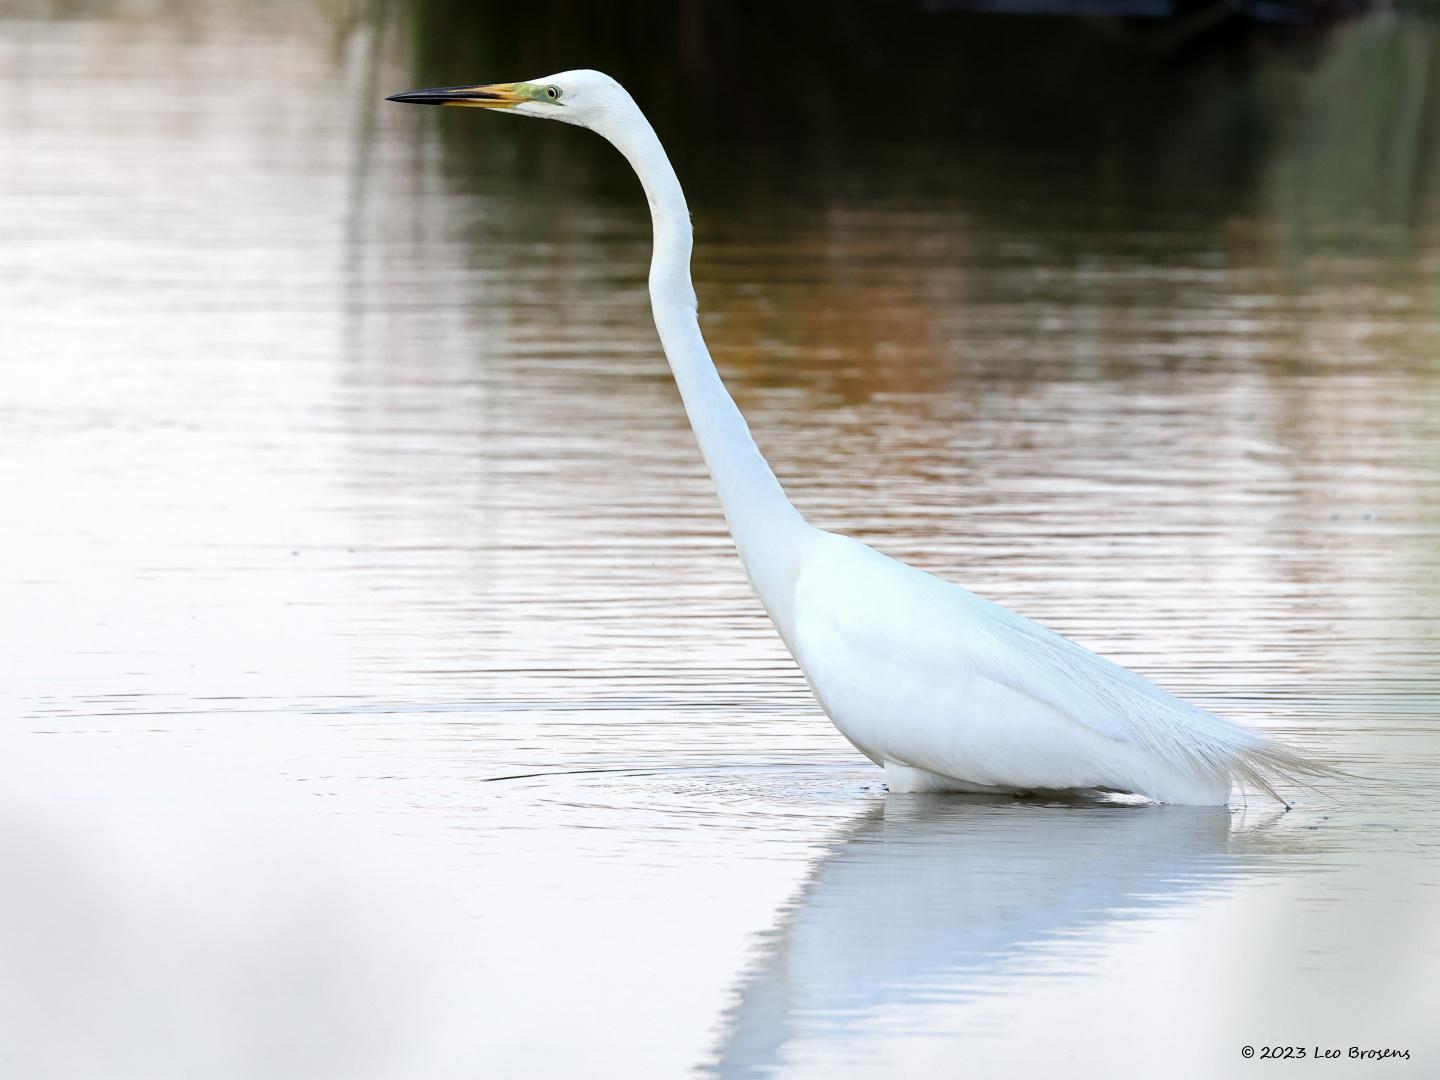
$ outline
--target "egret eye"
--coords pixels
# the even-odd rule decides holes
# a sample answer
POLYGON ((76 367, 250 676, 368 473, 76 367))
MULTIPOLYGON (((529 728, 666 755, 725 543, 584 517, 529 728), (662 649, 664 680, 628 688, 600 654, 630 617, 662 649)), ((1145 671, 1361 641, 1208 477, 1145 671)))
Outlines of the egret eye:
POLYGON ((559 87, 552 85, 546 88, 545 92, 547 97, 552 100, 558 100, 560 97, 562 92, 559 87))

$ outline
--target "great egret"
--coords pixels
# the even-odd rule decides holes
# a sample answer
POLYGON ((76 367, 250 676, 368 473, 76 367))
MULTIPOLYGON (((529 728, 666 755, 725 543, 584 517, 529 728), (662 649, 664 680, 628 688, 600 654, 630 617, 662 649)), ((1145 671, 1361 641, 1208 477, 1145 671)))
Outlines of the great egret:
POLYGON ((996 793, 1103 790, 1138 794, 1159 802, 1214 805, 1227 803, 1234 783, 1253 783, 1274 795, 1273 780, 1327 771, 1264 736, 1190 705, 1144 679, 1029 620, 958 586, 883 555, 859 541, 813 527, 789 502, 718 374, 700 331, 690 269, 693 230, 683 189, 655 132, 624 87, 602 72, 578 69, 527 82, 422 89, 392 96, 389 101, 493 109, 586 127, 605 137, 626 157, 640 179, 651 209, 654 239, 648 286, 658 333, 751 586, 837 729, 884 771, 891 792, 958 791, 996 793))

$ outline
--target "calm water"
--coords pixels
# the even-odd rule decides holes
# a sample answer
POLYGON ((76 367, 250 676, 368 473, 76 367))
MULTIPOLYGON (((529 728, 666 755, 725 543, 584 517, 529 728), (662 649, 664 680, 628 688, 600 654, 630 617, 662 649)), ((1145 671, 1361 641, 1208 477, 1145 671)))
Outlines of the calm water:
POLYGON ((648 321, 644 202, 608 146, 574 130, 386 105, 383 94, 428 83, 540 73, 416 71, 408 24, 322 5, 37 4, 0 14, 0 579, 4 784, 0 786, 0 1063, 17 1076, 941 1076, 1434 1075, 1440 1068, 1440 832, 1432 809, 1440 755, 1440 392, 1440 28, 1366 21, 1215 83, 1212 101, 1154 147, 1100 155, 941 138, 703 151, 706 134, 672 124, 696 191, 697 288, 716 357, 778 473, 808 515, 1019 609, 1211 706, 1378 780, 1298 792, 1295 812, 1041 804, 885 795, 880 774, 833 733, 748 592, 648 321), (1410 1062, 1244 1062, 1244 1044, 1409 1049, 1410 1062), (1236 114, 1258 120, 1239 165, 1204 140, 1236 114))

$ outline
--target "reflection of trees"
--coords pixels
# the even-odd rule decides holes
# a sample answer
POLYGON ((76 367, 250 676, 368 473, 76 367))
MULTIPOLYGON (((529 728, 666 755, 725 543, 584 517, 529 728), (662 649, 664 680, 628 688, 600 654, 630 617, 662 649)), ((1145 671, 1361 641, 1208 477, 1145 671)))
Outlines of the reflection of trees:
POLYGON ((808 8, 746 0, 723 4, 645 0, 621 5, 584 0, 553 0, 539 12, 509 5, 437 0, 398 8, 413 33, 415 67, 425 77, 485 78, 496 72, 545 72, 583 65, 611 70, 636 91, 672 144, 698 150, 717 140, 760 138, 789 142, 799 132, 843 133, 850 144, 867 135, 975 133, 993 142, 1034 141, 1075 145, 1160 133, 1175 126, 1177 109, 1205 90, 1205 75, 1276 42, 1313 39, 1314 34, 1238 32, 1207 37, 1202 48, 1157 55, 1101 20, 977 18, 880 0, 836 0, 819 19, 808 8))
MULTIPOLYGON (((700 233, 699 272, 712 334, 724 365, 758 365, 761 382, 783 378, 797 349, 828 351, 826 370, 927 392, 993 357, 990 371, 1041 376, 1058 360, 1063 375, 1124 373, 1135 335, 1154 332, 1151 308, 1204 306, 1254 292, 1285 292, 1301 258, 1339 231, 1362 256, 1382 239, 1352 232, 1354 210, 1384 226, 1423 225, 1432 216, 1436 104, 1440 97, 1440 26, 1364 19, 1319 32, 1223 39, 1206 52, 1158 60, 1081 21, 958 18, 863 2, 837 3, 823 21, 785 5, 673 4, 597 5, 561 0, 541 19, 513 6, 441 2, 397 8, 411 38, 415 83, 534 74, 572 64, 612 67, 631 86, 656 122, 689 187, 700 233), (1259 278, 1227 274, 1231 253, 1246 263, 1260 256, 1259 278)), ((454 177, 471 186, 497 168, 537 186, 561 218, 594 214, 584 195, 625 207, 635 203, 634 182, 617 156, 540 125, 479 123, 464 115, 439 122, 454 177)), ((1208 362, 1227 327, 1214 320, 1174 321, 1168 357, 1208 362)), ((1276 326, 1301 323, 1282 308, 1276 326)))

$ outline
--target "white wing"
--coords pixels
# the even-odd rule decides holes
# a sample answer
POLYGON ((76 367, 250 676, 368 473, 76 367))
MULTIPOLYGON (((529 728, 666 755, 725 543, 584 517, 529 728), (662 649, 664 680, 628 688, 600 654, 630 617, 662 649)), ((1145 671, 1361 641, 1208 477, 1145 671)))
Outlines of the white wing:
MULTIPOLYGON (((884 746, 885 731, 871 736, 863 718, 837 712, 883 712, 886 704, 866 694, 867 684, 887 684, 889 695, 911 693, 905 716, 882 721, 893 728, 926 709, 970 715, 965 733, 975 745, 969 761, 1001 767, 1045 760, 1058 779, 1054 786, 1069 787, 1065 763, 1085 759, 1090 765, 1112 759, 1118 776, 1134 775, 1137 761, 1206 788, 1245 780, 1273 794, 1272 780, 1325 771, 1258 734, 1186 703, 1138 675, 1017 614, 948 582, 891 559, 848 537, 828 535, 806 562, 796 586, 795 654, 838 726, 875 758, 867 744, 884 746), (1078 743, 1064 721, 1074 722, 1105 741, 1078 743), (955 699, 947 698, 946 681, 959 687, 955 699)), ((923 757, 932 762, 947 752, 954 757, 953 737, 932 720, 928 728, 908 732, 910 747, 919 739, 940 749, 923 757)))

